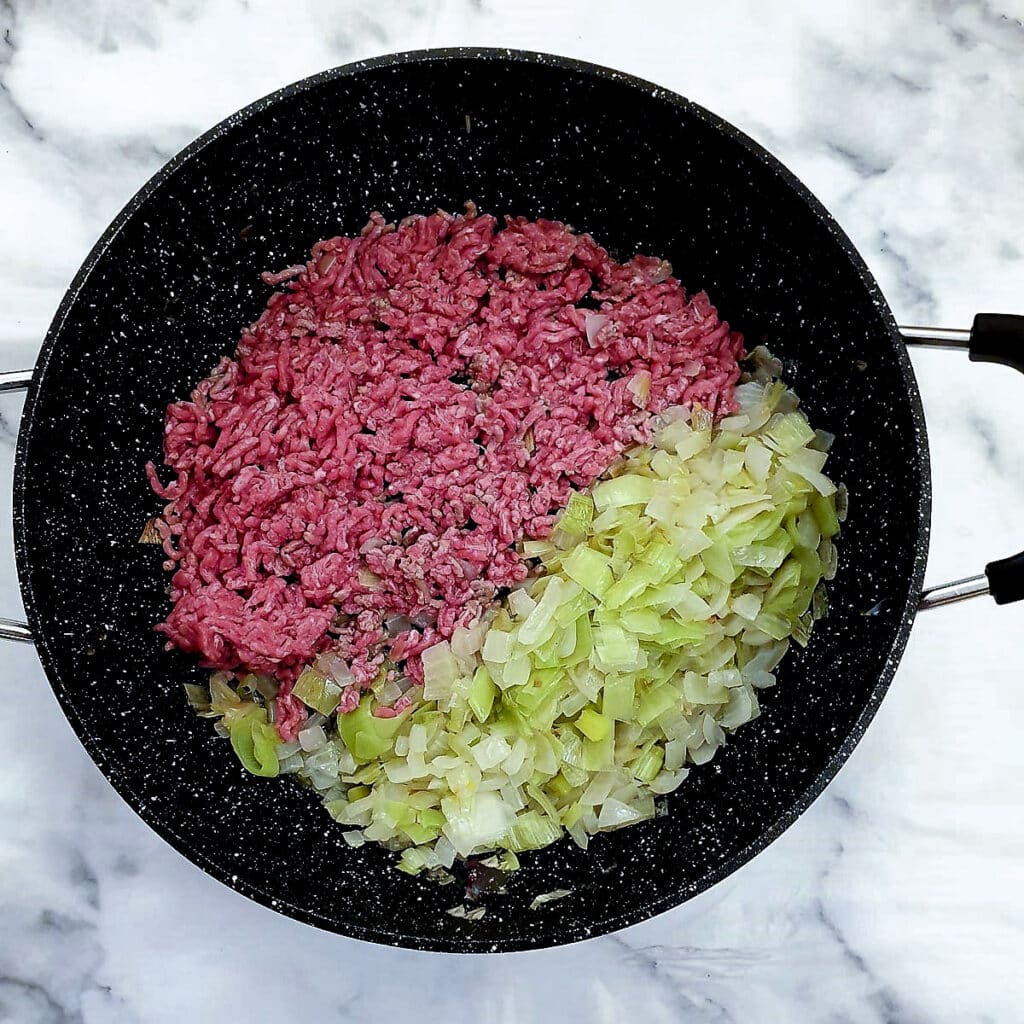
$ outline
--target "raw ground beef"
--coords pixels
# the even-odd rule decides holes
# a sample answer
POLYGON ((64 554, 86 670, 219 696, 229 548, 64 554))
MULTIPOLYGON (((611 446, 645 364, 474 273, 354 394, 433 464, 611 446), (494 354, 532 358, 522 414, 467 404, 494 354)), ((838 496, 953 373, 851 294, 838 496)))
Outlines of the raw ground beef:
POLYGON ((524 537, 544 536, 572 488, 586 488, 627 445, 648 440, 651 412, 694 400, 718 413, 730 410, 743 339, 722 322, 704 292, 689 297, 663 261, 639 256, 619 265, 591 239, 558 222, 478 216, 470 204, 466 215, 414 216, 394 226, 375 213, 359 236, 318 241, 307 264, 263 279, 277 290, 257 323, 244 331, 234 359, 224 359, 188 400, 168 407, 164 451, 176 480, 163 488, 149 466, 154 489, 169 502, 159 524, 173 574, 173 611, 160 628, 172 645, 201 655, 206 666, 275 673, 286 683, 320 650, 337 648, 361 685, 372 680, 387 655, 416 679, 420 652, 527 574, 513 546, 524 537))

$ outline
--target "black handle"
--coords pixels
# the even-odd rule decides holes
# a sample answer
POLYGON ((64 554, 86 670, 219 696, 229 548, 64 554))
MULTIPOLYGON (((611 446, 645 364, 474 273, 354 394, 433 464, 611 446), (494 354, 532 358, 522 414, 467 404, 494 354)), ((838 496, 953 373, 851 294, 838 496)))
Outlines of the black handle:
MULTIPOLYGON (((969 340, 969 357, 971 361, 988 362, 1005 365, 1024 373, 1024 315, 981 313, 974 318, 969 340)), ((988 564, 985 569, 990 591, 997 604, 1006 604, 1024 599, 1024 552, 988 564)))

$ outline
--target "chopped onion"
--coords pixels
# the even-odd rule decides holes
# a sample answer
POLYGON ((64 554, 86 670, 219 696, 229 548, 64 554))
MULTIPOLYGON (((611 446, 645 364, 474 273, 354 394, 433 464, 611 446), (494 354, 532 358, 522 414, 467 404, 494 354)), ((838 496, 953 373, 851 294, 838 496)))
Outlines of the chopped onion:
POLYGON ((611 318, 604 314, 597 313, 587 310, 584 314, 585 331, 588 344, 591 347, 595 347, 597 337, 600 331, 611 322, 611 318))
POLYGON ((327 651, 318 655, 314 665, 315 669, 332 680, 340 687, 345 687, 351 684, 354 680, 352 673, 345 661, 335 652, 327 651))
POLYGON ((368 569, 361 567, 357 570, 357 579, 359 584, 365 589, 372 591, 377 591, 380 589, 381 577, 375 573, 368 569))
POLYGON ((407 616, 403 615, 392 616, 385 620, 385 628, 390 636, 396 636, 411 629, 413 626, 412 620, 407 616))
POLYGON ((437 613, 436 609, 424 609, 412 616, 412 623, 417 629, 422 630, 432 627, 437 623, 437 613))
POLYGON ((450 908, 445 913, 453 917, 470 921, 476 921, 482 919, 486 914, 486 907, 482 906, 467 910, 465 906, 461 904, 450 908))
POLYGON ((308 725, 298 732, 298 740, 301 747, 304 751, 313 751, 318 749, 326 744, 327 740, 323 727, 319 725, 309 726, 308 725))
POLYGON ((841 484, 837 487, 835 498, 835 504, 836 514, 839 522, 842 523, 846 521, 848 510, 848 491, 845 485, 841 484))
POLYGON ((455 849, 443 835, 436 842, 434 848, 434 853, 440 866, 444 868, 451 868, 454 862, 455 856, 455 849))
POLYGON ((557 889, 544 893, 540 894, 533 899, 530 905, 530 909, 534 910, 545 904, 559 900, 573 894, 574 889, 557 889))

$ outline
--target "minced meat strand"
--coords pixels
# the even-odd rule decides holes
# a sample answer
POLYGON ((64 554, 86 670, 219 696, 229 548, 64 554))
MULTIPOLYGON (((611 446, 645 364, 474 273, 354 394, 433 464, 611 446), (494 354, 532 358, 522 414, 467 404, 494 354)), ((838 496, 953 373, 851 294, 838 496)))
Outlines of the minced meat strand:
POLYGON ((322 649, 338 649, 361 686, 373 680, 386 659, 418 679, 420 650, 451 632, 528 573, 514 546, 524 537, 544 537, 572 488, 588 487, 626 446, 649 439, 652 414, 670 405, 698 402, 718 414, 730 411, 743 345, 702 292, 689 297, 664 261, 640 256, 618 264, 592 238, 558 222, 478 215, 470 203, 466 215, 411 216, 395 227, 376 212, 360 235, 317 242, 308 263, 265 278, 278 286, 260 319, 243 333, 234 359, 225 358, 190 397, 167 410, 164 448, 175 479, 165 488, 149 466, 153 487, 169 502, 160 523, 172 576, 173 610, 160 628, 172 645, 197 654, 211 667, 274 673, 284 681, 278 715, 292 715, 288 695, 296 672, 322 649), (384 626, 388 620, 409 626, 393 637, 384 626), (649 392, 638 386, 637 374, 649 374, 649 392))

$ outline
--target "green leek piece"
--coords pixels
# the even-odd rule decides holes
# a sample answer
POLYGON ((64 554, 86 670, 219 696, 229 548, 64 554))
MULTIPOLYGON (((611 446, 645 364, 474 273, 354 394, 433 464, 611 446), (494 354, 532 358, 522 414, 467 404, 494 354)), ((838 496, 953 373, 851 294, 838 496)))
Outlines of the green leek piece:
POLYGON ((773 612, 762 610, 755 621, 755 627, 775 640, 785 640, 791 635, 792 625, 788 618, 773 612))
MULTIPOLYGON (((555 630, 548 641, 529 653, 528 664, 532 664, 533 669, 557 669, 564 664, 563 659, 559 652, 562 641, 566 639, 565 632, 555 630)), ((513 685, 516 680, 509 681, 506 674, 505 685, 513 685)), ((567 638, 574 643, 574 635, 567 638)))
POLYGON ((815 433, 804 416, 796 412, 784 414, 775 414, 765 427, 763 436, 766 444, 780 454, 787 456, 804 447, 815 438, 815 433))
POLYGON ((588 772, 605 771, 613 770, 615 766, 614 761, 614 744, 615 734, 610 728, 604 739, 598 740, 584 739, 583 766, 588 772))
POLYGON ((551 543, 547 540, 527 540, 523 542, 522 547, 523 556, 528 559, 533 558, 539 558, 544 559, 545 555, 549 554, 552 549, 551 543))
POLYGON ((682 561, 671 543, 660 540, 656 540, 647 545, 641 557, 641 562, 649 568, 654 583, 660 582, 679 569, 682 561))
POLYGON ((626 475, 600 482, 593 488, 593 500, 598 511, 633 505, 645 505, 654 496, 655 488, 653 479, 634 475, 626 475))
POLYGON ((593 499, 588 495, 572 492, 565 507, 557 518, 552 533, 552 539, 557 547, 567 549, 581 542, 589 532, 593 520, 594 508, 593 499))
POLYGON ((700 553, 700 557, 708 573, 718 579, 726 583, 732 583, 742 571, 735 566, 728 543, 720 541, 700 553))
POLYGON ((578 717, 576 721, 577 728, 589 739, 595 742, 600 742, 608 736, 612 728, 612 720, 605 715, 600 714, 591 708, 586 708, 578 717))
POLYGON ((675 649, 682 646, 698 644, 704 640, 707 634, 707 627, 705 623, 699 622, 680 622, 670 617, 664 620, 657 637, 651 638, 650 642, 671 649, 675 649))
POLYGON ((378 718, 373 716, 372 697, 366 693, 354 710, 339 717, 339 732, 346 747, 358 764, 365 764, 378 758, 386 752, 393 750, 394 739, 409 717, 408 709, 400 715, 392 718, 378 718))
POLYGON ((545 847, 560 838, 562 833, 560 824, 534 809, 518 815, 503 845, 513 852, 521 852, 545 847))
POLYGON ((555 626, 554 613, 560 603, 564 593, 564 586, 560 577, 551 577, 543 595, 523 623, 519 626, 517 640, 524 647, 535 647, 543 643, 555 626))
POLYGON ((728 689, 721 684, 712 685, 708 676, 694 672, 687 672, 684 678, 683 693, 687 702, 694 705, 725 704, 729 698, 728 689))
POLYGON ((565 601, 556 608, 554 614, 554 620, 558 625, 565 626, 577 620, 582 616, 592 611, 598 604, 597 599, 587 592, 581 589, 574 582, 573 586, 577 587, 578 592, 568 600, 565 601))
POLYGON ((563 572, 595 597, 602 598, 614 582, 611 566, 611 560, 605 555, 586 546, 577 546, 563 562, 563 572))
POLYGON ((518 857, 511 851, 505 851, 498 856, 497 868, 502 871, 509 873, 519 870, 520 864, 518 857))
POLYGON ((338 799, 336 800, 325 800, 324 807, 335 821, 343 822, 344 814, 349 805, 349 801, 345 799, 338 799))
POLYGON ((733 557, 736 564, 773 572, 778 569, 794 546, 789 534, 783 529, 775 532, 770 539, 762 543, 741 546, 735 549, 733 557))
POLYGON ((623 611, 619 618, 622 627, 632 633, 645 637, 658 637, 663 620, 663 617, 651 608, 638 608, 623 611))
POLYGON ((305 704, 324 715, 329 716, 336 710, 340 700, 342 688, 322 674, 311 667, 307 667, 299 676, 294 685, 293 694, 305 704))
POLYGON ((468 706, 479 723, 484 723, 491 714, 497 689, 486 666, 481 664, 475 672, 469 689, 468 700, 468 706))
POLYGON ((616 582, 609 589, 604 596, 605 607, 613 609, 620 607, 641 593, 654 583, 659 582, 661 577, 657 571, 646 565, 640 564, 630 569, 616 582))
MULTIPOLYGON (((555 822, 559 822, 559 814, 555 806, 543 789, 536 785, 531 783, 526 786, 526 791, 533 801, 555 822)), ((551 779, 549 785, 553 785, 556 779, 551 779)), ((571 791, 571 787, 567 787, 566 792, 571 791)))
POLYGON ((762 606, 771 611, 777 611, 780 607, 789 607, 791 596, 783 596, 787 592, 798 586, 801 580, 802 570, 800 562, 795 557, 790 557, 773 575, 771 584, 764 598, 762 606))
POLYGON ((393 827, 402 826, 407 822, 414 819, 414 811, 406 802, 394 800, 383 800, 377 810, 378 817, 387 824, 393 827))
POLYGON ((815 589, 812 595, 811 610, 812 619, 816 621, 821 619, 827 617, 829 605, 828 601, 827 592, 823 584, 819 584, 815 589))
MULTIPOLYGON (((560 801, 573 792, 574 787, 566 778, 563 772, 548 781, 548 787, 560 801)), ((528 792, 533 792, 528 788, 528 792)))
POLYGON ((596 627, 593 631, 594 652, 598 667, 606 671, 624 668, 631 668, 635 666, 639 655, 639 645, 636 636, 627 632, 620 626, 609 624, 596 627))
POLYGON ((441 833, 441 828, 429 828, 415 821, 404 823, 401 830, 408 839, 415 845, 421 845, 437 839, 441 833))
POLYGON ((679 693, 673 685, 666 683, 649 690, 640 697, 637 713, 636 720, 640 725, 645 727, 655 720, 662 714, 679 703, 679 693))
POLYGON ((359 768, 351 777, 352 780, 360 784, 366 784, 371 785, 379 780, 383 771, 383 765, 378 761, 372 761, 359 768))
POLYGON ((210 700, 210 710, 213 715, 224 716, 243 710, 244 703, 233 688, 227 683, 226 673, 214 672, 210 678, 209 694, 210 700))
POLYGON ((583 742, 579 734, 569 725, 559 725, 558 730, 558 738, 562 748, 561 761, 566 764, 578 767, 582 765, 583 742))
POLYGON ((442 811, 432 808, 425 808, 418 812, 417 818, 421 825, 426 828, 440 831, 445 823, 445 817, 442 811))
POLYGON ((411 875, 417 875, 431 863, 436 864, 436 859, 432 857, 432 852, 414 845, 402 851, 399 861, 396 866, 399 870, 411 875))
POLYGON ((263 777, 276 777, 279 773, 279 763, 275 748, 281 742, 276 730, 267 720, 267 711, 252 703, 247 709, 231 714, 228 726, 231 746, 246 770, 252 774, 263 777))
POLYGON ((508 661, 512 648, 512 637, 510 633, 492 627, 487 633, 482 648, 482 657, 486 661, 498 664, 502 664, 508 661))
POLYGON ((659 773, 664 762, 664 747, 653 743, 632 764, 632 775, 641 782, 651 782, 659 773))
POLYGON ((576 620, 576 645, 571 655, 563 660, 563 664, 568 668, 578 665, 589 660, 593 650, 593 632, 589 616, 583 615, 576 620))
POLYGON ((189 703, 200 717, 213 717, 219 714, 212 709, 209 688, 203 685, 186 683, 184 687, 189 703))
POLYGON ((831 495, 826 497, 816 493, 811 499, 811 508, 819 529, 823 537, 830 538, 838 534, 840 530, 840 526, 835 505, 835 497, 831 495))
POLYGON ((562 812, 561 819, 564 826, 568 828, 573 826, 580 820, 583 810, 582 806, 577 802, 572 804, 562 812))
POLYGON ((423 673, 423 696, 429 700, 442 700, 451 697, 462 674, 460 667, 447 641, 442 641, 427 649, 420 655, 423 673))
MULTIPOLYGON (((618 676, 608 676, 603 687, 602 712, 604 718, 627 722, 632 719, 635 693, 635 686, 633 677, 629 674, 618 676)), ((594 739, 599 737, 590 736, 594 739)))

